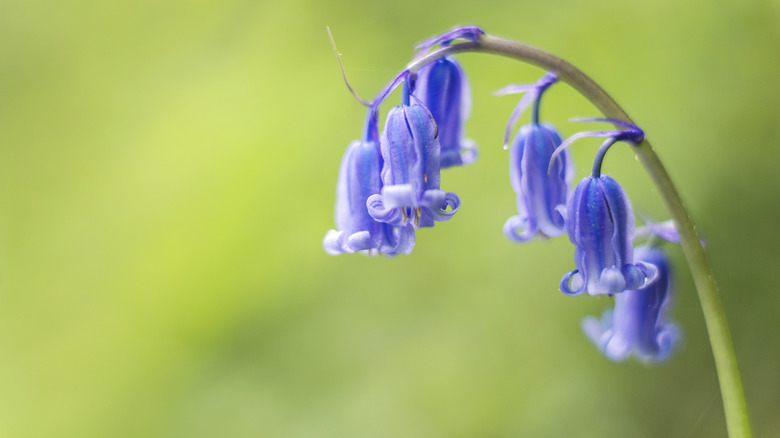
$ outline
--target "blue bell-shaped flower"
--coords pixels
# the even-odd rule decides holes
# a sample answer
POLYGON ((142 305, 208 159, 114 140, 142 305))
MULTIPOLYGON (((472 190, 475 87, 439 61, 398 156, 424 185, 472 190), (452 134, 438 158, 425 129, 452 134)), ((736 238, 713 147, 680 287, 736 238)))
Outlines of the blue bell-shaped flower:
POLYGON ((460 200, 457 194, 440 190, 440 146, 437 136, 437 127, 429 110, 420 103, 410 104, 408 88, 404 87, 404 104, 394 107, 389 111, 380 143, 381 151, 384 162, 381 173, 383 187, 380 194, 371 195, 367 201, 369 214, 378 221, 397 226, 401 226, 410 223, 415 227, 432 227, 435 221, 447 221, 458 211, 460 200))
POLYGON ((380 192, 382 187, 380 174, 382 166, 382 158, 377 140, 376 114, 370 110, 366 122, 366 134, 363 140, 353 141, 348 147, 342 159, 337 186, 337 199, 335 213, 335 220, 338 230, 329 230, 323 241, 324 248, 329 254, 351 253, 359 251, 375 252, 390 256, 403 252, 408 254, 412 250, 414 243, 414 229, 410 226, 402 226, 396 229, 391 225, 380 223, 370 216, 366 204, 369 197, 380 192))
POLYGON ((508 219, 504 226, 504 232, 508 238, 518 242, 524 242, 537 235, 548 237, 556 236, 565 233, 565 221, 561 211, 565 205, 569 191, 569 182, 574 172, 573 165, 567 150, 551 165, 550 160, 552 154, 561 143, 561 139, 556 130, 549 124, 531 123, 523 126, 513 140, 510 150, 510 182, 517 195, 517 208, 519 214, 508 219))
POLYGON ((620 121, 603 119, 589 119, 581 121, 602 121, 611 122, 625 128, 620 130, 584 132, 576 134, 563 142, 553 154, 551 163, 575 140, 587 136, 607 137, 596 154, 591 175, 581 180, 566 207, 566 222, 569 239, 575 246, 575 264, 577 269, 564 275, 560 284, 560 290, 566 294, 575 295, 587 291, 590 295, 605 294, 616 294, 628 289, 638 289, 648 286, 657 277, 657 269, 650 263, 640 261, 633 263, 634 216, 628 197, 620 185, 611 177, 601 174, 601 167, 605 156, 610 147, 618 141, 622 141, 637 145, 644 139, 644 132, 633 124, 620 121))
POLYGON ((471 163, 476 159, 477 151, 474 142, 464 138, 464 125, 469 115, 471 107, 471 94, 469 84, 464 71, 458 62, 452 57, 444 57, 422 68, 417 74, 417 80, 413 94, 431 113, 438 127, 438 137, 441 148, 440 159, 441 169, 471 163))
POLYGON ((672 291, 669 265, 665 255, 660 248, 645 245, 635 248, 635 259, 654 265, 658 270, 658 278, 652 284, 637 290, 628 290, 615 295, 615 309, 605 311, 600 320, 594 317, 588 317, 582 320, 583 331, 608 358, 617 361, 622 361, 632 354, 645 361, 659 361, 667 357, 679 340, 679 332, 676 326, 663 318, 669 304, 672 291))
POLYGON ((506 127, 505 144, 507 143, 513 126, 527 106, 533 103, 531 122, 521 127, 511 144, 509 166, 511 184, 517 195, 517 209, 519 214, 508 219, 503 228, 507 237, 518 242, 525 242, 537 235, 544 237, 556 236, 565 233, 565 221, 561 211, 565 205, 569 191, 569 185, 574 173, 574 168, 568 150, 563 150, 555 161, 551 162, 553 154, 562 142, 559 134, 551 124, 539 124, 539 108, 542 95, 558 78, 552 73, 547 73, 534 84, 509 85, 493 94, 500 95, 514 93, 525 93, 511 115, 506 127))
POLYGON ((627 195, 616 181, 607 175, 586 176, 577 186, 567 205, 567 228, 570 241, 575 245, 575 264, 577 269, 564 275, 560 284, 560 290, 567 294, 574 295, 587 291, 590 295, 603 294, 616 294, 628 289, 639 289, 646 286, 654 280, 657 274, 656 268, 650 263, 639 261, 634 264, 632 242, 634 230, 634 215, 627 195))

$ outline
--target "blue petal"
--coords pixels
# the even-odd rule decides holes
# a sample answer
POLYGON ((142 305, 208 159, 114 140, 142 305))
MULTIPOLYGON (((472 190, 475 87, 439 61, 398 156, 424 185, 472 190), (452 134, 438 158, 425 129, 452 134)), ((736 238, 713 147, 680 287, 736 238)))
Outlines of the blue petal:
POLYGON ((329 230, 323 240, 323 246, 327 253, 332 255, 336 255, 347 252, 352 252, 345 246, 343 238, 344 233, 340 231, 333 230, 329 230))
POLYGON ((617 361, 622 361, 626 359, 631 351, 632 344, 619 333, 614 333, 607 341, 603 347, 603 351, 606 356, 612 360, 617 361))
POLYGON ((602 348, 602 338, 607 330, 611 327, 611 325, 604 327, 600 319, 590 316, 582 319, 581 327, 586 336, 600 349, 602 348))
POLYGON ((593 291, 589 290, 589 293, 594 294, 607 294, 611 295, 624 291, 626 287, 626 281, 620 269, 616 267, 608 267, 603 269, 600 275, 593 291))
POLYGON ((415 232, 413 227, 410 224, 396 228, 389 225, 384 226, 386 235, 385 244, 380 248, 380 252, 384 255, 390 256, 394 256, 400 253, 409 254, 411 251, 415 243, 415 232))
POLYGON ((381 175, 382 183, 386 186, 412 183, 417 176, 422 174, 422 158, 415 146, 415 142, 406 119, 403 107, 395 107, 389 110, 381 140, 381 150, 384 163, 381 175))
POLYGON ((354 233, 347 238, 347 246, 350 250, 350 252, 354 252, 373 249, 380 247, 373 239, 372 235, 367 231, 360 231, 355 233, 354 233))
POLYGON ((599 179, 605 197, 607 202, 611 219, 615 225, 613 229, 612 240, 612 245, 614 252, 616 265, 620 266, 633 261, 633 248, 634 218, 631 206, 628 197, 620 185, 613 179, 606 175, 601 175, 599 179))

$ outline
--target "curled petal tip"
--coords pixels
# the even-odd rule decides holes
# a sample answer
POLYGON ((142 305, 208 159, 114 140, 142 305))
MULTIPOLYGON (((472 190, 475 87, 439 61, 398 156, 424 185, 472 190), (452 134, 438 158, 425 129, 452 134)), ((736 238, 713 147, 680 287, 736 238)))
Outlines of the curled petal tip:
POLYGON ((379 194, 375 194, 368 198, 366 204, 369 215, 375 220, 379 222, 395 225, 399 225, 405 222, 405 220, 402 209, 387 206, 383 196, 379 194))
POLYGON ((660 270, 655 264, 647 262, 641 261, 636 261, 635 265, 642 273, 644 277, 642 282, 638 289, 643 289, 651 285, 659 279, 660 274, 660 270))
POLYGON ((506 237, 513 241, 521 243, 531 240, 536 234, 536 228, 528 226, 528 219, 517 215, 509 218, 505 223, 503 227, 503 231, 506 237))
POLYGON ((561 280, 559 287, 561 291, 565 294, 570 295, 579 295, 585 291, 585 285, 580 275, 578 270, 573 270, 564 275, 561 280))

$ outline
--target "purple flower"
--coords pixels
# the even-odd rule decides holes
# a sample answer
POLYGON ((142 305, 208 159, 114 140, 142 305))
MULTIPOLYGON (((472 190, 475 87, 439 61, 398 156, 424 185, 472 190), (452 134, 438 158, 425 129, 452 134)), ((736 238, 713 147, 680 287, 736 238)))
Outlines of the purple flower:
POLYGON ((503 228, 507 237, 518 242, 524 242, 537 235, 552 237, 565 233, 565 221, 560 211, 565 204, 569 190, 569 185, 573 172, 573 166, 568 153, 552 164, 548 174, 551 155, 561 143, 561 138, 551 125, 532 123, 522 127, 513 141, 510 150, 510 182, 517 195, 517 207, 519 214, 508 219, 503 228))
POLYGON ((608 358, 617 361, 622 361, 632 354, 645 361, 657 361, 666 358, 678 342, 679 334, 675 325, 664 320, 664 315, 670 302, 671 288, 671 281, 668 263, 664 254, 659 248, 644 245, 636 248, 635 255, 636 259, 655 265, 659 273, 657 280, 651 284, 638 290, 628 290, 615 295, 615 309, 605 311, 600 321, 594 317, 586 317, 582 322, 583 331, 608 358))
POLYGON ((437 127, 429 110, 420 103, 409 104, 409 90, 405 85, 404 94, 404 104, 393 108, 389 111, 380 143, 382 157, 384 161, 381 173, 382 186, 381 193, 370 196, 367 201, 368 212, 375 220, 397 226, 401 226, 410 223, 415 227, 432 227, 435 221, 447 221, 459 210, 460 198, 452 192, 445 192, 440 189, 440 146, 437 136, 437 127))
POLYGON ((577 186, 567 205, 567 228, 570 241, 575 245, 575 264, 577 269, 564 275, 560 284, 561 291, 567 294, 574 295, 587 291, 590 295, 603 294, 615 294, 627 289, 638 289, 646 286, 654 280, 657 274, 656 268, 650 263, 639 261, 633 264, 633 251, 632 242, 634 230, 634 217, 628 197, 615 180, 606 175, 591 175, 583 179, 577 186))
POLYGON ((444 57, 422 68, 418 73, 414 94, 431 113, 438 126, 438 137, 441 147, 440 164, 442 168, 472 163, 476 158, 477 152, 474 142, 464 138, 464 124, 469 115, 471 106, 471 97, 468 81, 460 64, 453 57, 444 57))
POLYGON ((564 208, 569 190, 569 186, 574 170, 568 151, 552 164, 551 157, 562 141, 560 136, 552 125, 539 123, 539 109, 541 97, 544 91, 557 81, 555 74, 547 73, 534 84, 509 85, 493 94, 500 95, 514 93, 526 93, 516 106, 508 122, 504 141, 507 143, 513 126, 528 105, 534 104, 530 123, 521 127, 511 144, 509 167, 511 184, 517 195, 517 207, 519 214, 508 219, 503 228, 507 237, 518 242, 525 242, 537 235, 548 237, 560 235, 565 231, 564 218, 560 211, 564 208))
POLYGON ((369 214, 366 202, 370 196, 380 192, 382 187, 380 173, 382 166, 382 159, 376 133, 376 114, 370 110, 366 123, 366 134, 363 140, 353 142, 348 146, 341 163, 337 188, 337 197, 335 219, 338 230, 329 230, 323 241, 324 248, 329 254, 351 253, 359 251, 376 252, 391 256, 401 252, 409 254, 414 244, 414 228, 404 226, 397 228, 374 220, 369 214))
POLYGON ((634 215, 627 195, 616 181, 609 176, 600 174, 603 160, 610 147, 620 140, 635 145, 640 144, 644 138, 644 132, 633 124, 620 121, 604 119, 582 119, 581 121, 594 121, 611 122, 626 129, 584 132, 575 134, 562 143, 552 155, 550 167, 574 140, 587 136, 607 137, 596 154, 591 175, 580 181, 566 207, 566 221, 569 239, 575 246, 575 264, 577 269, 564 275, 560 284, 560 290, 566 294, 575 295, 586 291, 590 294, 615 294, 627 289, 638 289, 646 286, 656 279, 657 271, 652 264, 640 261, 633 264, 634 215))

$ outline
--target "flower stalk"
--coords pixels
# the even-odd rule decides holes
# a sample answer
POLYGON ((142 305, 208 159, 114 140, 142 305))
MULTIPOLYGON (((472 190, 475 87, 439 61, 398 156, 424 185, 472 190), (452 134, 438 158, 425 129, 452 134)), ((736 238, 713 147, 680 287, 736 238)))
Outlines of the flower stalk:
MULTIPOLYGON (((718 376, 729 436, 733 438, 748 438, 752 436, 742 384, 728 323, 711 267, 689 214, 669 175, 647 139, 640 141, 632 149, 656 186, 679 232, 681 246, 690 268, 704 316, 718 376)), ((539 67, 554 73, 561 81, 566 82, 592 103, 607 118, 619 122, 635 124, 626 112, 596 82, 570 63, 549 53, 522 43, 483 34, 477 40, 444 46, 412 61, 405 69, 413 75, 422 67, 445 56, 467 52, 489 53, 516 59, 539 67)))

